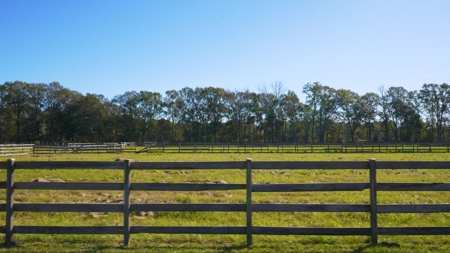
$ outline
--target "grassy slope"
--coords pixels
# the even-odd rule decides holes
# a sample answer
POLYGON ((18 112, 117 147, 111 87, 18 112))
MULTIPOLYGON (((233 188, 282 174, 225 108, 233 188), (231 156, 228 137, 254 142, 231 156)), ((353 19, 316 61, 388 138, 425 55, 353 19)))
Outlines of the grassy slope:
MULTIPOLYGON (((152 251, 157 252, 277 252, 404 252, 449 251, 450 238, 445 236, 414 236, 380 237, 381 245, 374 247, 367 247, 368 238, 364 236, 355 237, 335 236, 254 236, 254 247, 245 248, 245 236, 234 235, 157 235, 140 234, 131 236, 131 245, 125 251, 130 252, 152 251)), ((73 160, 112 161, 119 156, 140 161, 243 161, 248 157, 254 160, 293 161, 297 160, 314 161, 365 161, 372 157, 378 160, 398 160, 402 161, 417 160, 450 160, 450 154, 280 154, 276 153, 264 154, 131 154, 100 154, 34 155, 16 157, 16 161, 66 161, 73 160)), ((122 236, 108 235, 18 235, 14 237, 21 243, 21 247, 10 249, 0 249, 15 252, 40 252, 121 251, 122 236)), ((369 227, 369 215, 365 213, 255 213, 253 224, 259 226, 339 227, 369 227)), ((132 214, 131 225, 144 225, 241 226, 245 225, 245 213, 169 212, 132 214)), ((290 183, 315 182, 368 182, 368 172, 363 170, 337 170, 283 171, 282 170, 254 171, 253 182, 290 183)), ((113 213, 15 213, 15 225, 59 225, 120 226, 123 221, 121 214, 113 213)), ((245 201, 245 191, 215 191, 211 192, 132 192, 132 203, 241 203, 245 201)), ((132 182, 204 182, 224 180, 229 183, 245 183, 245 174, 241 170, 224 171, 132 171, 132 182)), ((357 192, 255 193, 253 199, 254 203, 368 203, 368 191, 357 192)), ((16 191, 16 201, 42 203, 69 203, 73 202, 102 203, 122 202, 122 192, 76 191, 71 192, 53 191, 23 191, 16 191)), ((120 171, 88 171, 65 170, 23 171, 17 170, 16 181, 29 181, 36 178, 59 179, 66 181, 121 182, 123 176, 120 171)), ((450 182, 450 173, 443 170, 394 171, 387 170, 378 172, 378 182, 450 182)), ((379 215, 379 226, 448 226, 449 214, 423 214, 379 215)), ((449 203, 449 198, 446 193, 420 192, 380 192, 378 198, 379 203, 449 203)), ((4 193, 0 197, 4 203, 4 193)), ((0 219, 4 220, 4 212, 0 219)))

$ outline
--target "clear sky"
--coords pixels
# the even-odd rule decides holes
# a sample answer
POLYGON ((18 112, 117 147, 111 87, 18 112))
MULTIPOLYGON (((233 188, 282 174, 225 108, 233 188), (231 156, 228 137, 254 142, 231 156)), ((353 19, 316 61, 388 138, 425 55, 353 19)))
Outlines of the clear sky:
POLYGON ((304 84, 317 81, 330 87, 349 89, 358 93, 377 92, 379 87, 402 86, 408 90, 420 89, 424 83, 450 83, 450 0, 444 0, 357 0, 332 0, 328 1, 312 0, 205 0, 201 1, 181 0, 176 1, 164 0, 0 0, 0 83, 18 80, 31 83, 59 81, 64 87, 84 93, 98 93, 110 98, 131 90, 144 90, 163 93, 168 90, 211 86, 234 90, 248 89, 258 91, 258 85, 282 82, 285 88, 294 91, 301 97, 304 84))

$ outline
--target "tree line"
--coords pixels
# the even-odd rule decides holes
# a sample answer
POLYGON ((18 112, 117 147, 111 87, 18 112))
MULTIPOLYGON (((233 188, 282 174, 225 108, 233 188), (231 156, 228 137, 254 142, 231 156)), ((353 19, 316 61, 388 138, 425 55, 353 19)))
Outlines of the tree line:
POLYGON ((377 92, 371 92, 361 95, 346 89, 336 89, 323 85, 318 82, 305 84, 302 91, 307 98, 302 103, 296 93, 289 90, 285 90, 282 83, 276 82, 260 87, 259 91, 239 90, 233 91, 215 87, 195 88, 185 87, 180 90, 168 90, 164 94, 148 91, 128 91, 111 99, 99 94, 82 94, 64 87, 57 82, 47 83, 29 83, 17 81, 0 84, 0 143, 41 142, 117 142, 124 141, 153 142, 235 142, 240 143, 263 142, 292 142, 313 143, 369 141, 436 142, 449 141, 450 107, 450 86, 446 84, 424 84, 419 91, 409 91, 402 87, 379 88, 377 92))

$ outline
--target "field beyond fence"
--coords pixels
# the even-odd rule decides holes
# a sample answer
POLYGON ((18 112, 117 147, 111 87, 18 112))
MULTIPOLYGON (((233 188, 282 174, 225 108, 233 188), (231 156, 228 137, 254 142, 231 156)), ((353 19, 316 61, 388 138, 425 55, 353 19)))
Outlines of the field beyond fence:
POLYGON ((6 212, 5 228, 0 230, 5 234, 5 244, 13 244, 13 234, 123 234, 123 244, 128 246, 132 234, 150 233, 155 234, 237 234, 246 235, 247 246, 253 244, 253 235, 325 235, 342 236, 346 235, 367 236, 372 245, 378 244, 378 235, 450 235, 450 227, 379 227, 378 214, 425 213, 449 213, 450 204, 436 204, 431 200, 426 204, 378 204, 377 197, 378 192, 431 191, 450 191, 450 183, 436 182, 377 182, 377 172, 384 170, 409 171, 417 170, 450 169, 450 162, 415 162, 377 161, 373 159, 367 161, 347 162, 285 162, 253 161, 249 158, 245 161, 217 162, 135 162, 128 160, 121 162, 23 162, 7 159, 9 161, 0 163, 0 169, 7 169, 6 182, 0 182, 0 188, 6 188, 6 203, 0 205, 0 209, 6 212), (367 213, 370 217, 367 223, 359 227, 319 227, 254 226, 254 213, 266 213, 268 212, 282 212, 307 213, 311 212, 340 213, 367 213), (132 212, 151 212, 235 212, 245 214, 245 222, 239 226, 133 226, 130 217, 132 212), (122 213, 123 223, 119 225, 91 226, 31 226, 14 224, 14 214, 23 212, 105 212, 122 213), (348 170, 369 172, 369 181, 350 183, 349 182, 284 184, 269 182, 255 182, 253 178, 258 176, 258 172, 269 170, 348 170), (133 182, 130 174, 142 171, 184 171, 187 170, 235 170, 244 171, 245 183, 236 184, 220 183, 155 183, 133 182), (77 191, 86 190, 121 191, 123 195, 123 203, 92 204, 80 203, 16 203, 14 195, 21 190, 46 190, 77 191), (245 200, 241 203, 222 203, 220 198, 212 203, 178 203, 174 204, 132 203, 133 191, 233 191, 235 190, 245 191, 245 200), (15 172, 21 170, 45 170, 45 169, 56 170, 62 169, 77 170, 109 170, 122 171, 124 177, 118 182, 15 182, 15 172), (316 192, 363 191, 369 191, 365 204, 333 203, 318 204, 314 203, 253 203, 254 193, 316 192))

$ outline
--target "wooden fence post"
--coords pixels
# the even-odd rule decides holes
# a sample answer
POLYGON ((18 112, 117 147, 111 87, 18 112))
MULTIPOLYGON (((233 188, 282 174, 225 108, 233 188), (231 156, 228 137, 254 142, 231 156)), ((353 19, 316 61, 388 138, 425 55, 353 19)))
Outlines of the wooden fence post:
POLYGON ((6 192, 6 214, 5 237, 5 245, 14 245, 16 244, 12 241, 14 224, 13 225, 14 215, 14 177, 15 163, 15 159, 11 158, 10 157, 7 161, 7 169, 6 192))
POLYGON ((246 209, 247 229, 247 246, 251 246, 252 244, 252 164, 252 160, 251 158, 247 158, 246 163, 246 209))
POLYGON ((124 214, 123 212, 124 218, 124 246, 128 246, 129 245, 130 235, 130 188, 131 184, 130 179, 130 174, 131 160, 125 160, 124 163, 124 214))
POLYGON ((377 244, 378 236, 377 215, 377 208, 376 175, 376 160, 373 158, 369 159, 370 173, 369 171, 370 179, 370 215, 371 241, 371 245, 375 245, 377 244))

